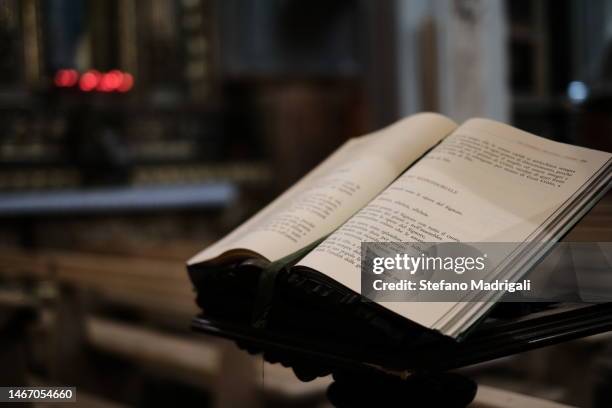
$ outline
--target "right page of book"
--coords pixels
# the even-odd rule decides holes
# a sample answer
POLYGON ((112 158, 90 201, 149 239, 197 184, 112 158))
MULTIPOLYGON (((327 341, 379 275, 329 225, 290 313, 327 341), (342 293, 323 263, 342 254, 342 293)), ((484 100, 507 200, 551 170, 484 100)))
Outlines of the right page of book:
MULTIPOLYGON (((298 264, 322 272, 356 292, 360 292, 360 260, 361 242, 527 242, 550 221, 551 216, 573 199, 577 192, 585 188, 596 174, 600 174, 607 167, 612 155, 602 152, 551 141, 500 123, 484 119, 472 119, 461 126, 410 168, 368 205, 357 213, 298 264)), ((430 329, 457 304, 452 302, 384 302, 383 306, 430 329)))

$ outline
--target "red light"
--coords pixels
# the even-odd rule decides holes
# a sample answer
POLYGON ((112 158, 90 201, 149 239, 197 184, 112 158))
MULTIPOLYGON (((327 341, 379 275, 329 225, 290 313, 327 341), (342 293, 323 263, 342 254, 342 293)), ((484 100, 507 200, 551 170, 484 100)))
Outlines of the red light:
POLYGON ((58 87, 72 87, 77 83, 78 79, 78 74, 76 70, 72 69, 59 69, 56 73, 54 80, 55 85, 58 87))
POLYGON ((122 83, 124 75, 121 71, 117 70, 113 70, 103 75, 97 89, 104 92, 110 92, 118 89, 122 83))
POLYGON ((86 92, 91 91, 100 83, 100 79, 101 75, 98 71, 93 70, 89 70, 80 77, 79 86, 81 90, 86 92))
POLYGON ((89 92, 95 90, 102 92, 111 92, 115 91, 122 92, 127 92, 132 89, 134 83, 134 79, 132 75, 115 69, 105 73, 100 73, 99 71, 92 69, 84 73, 79 77, 79 73, 75 70, 59 70, 56 74, 54 80, 57 87, 68 87, 73 86, 78 83, 80 89, 85 92, 89 92))
POLYGON ((131 90, 134 84, 134 80, 133 76, 129 73, 123 73, 122 75, 121 82, 117 89, 120 92, 127 92, 131 90))

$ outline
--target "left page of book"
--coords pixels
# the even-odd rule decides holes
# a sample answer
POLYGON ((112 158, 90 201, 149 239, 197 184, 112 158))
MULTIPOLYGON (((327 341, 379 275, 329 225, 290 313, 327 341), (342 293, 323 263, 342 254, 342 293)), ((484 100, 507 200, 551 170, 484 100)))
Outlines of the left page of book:
POLYGON ((378 194, 415 161, 457 127, 453 121, 441 115, 432 113, 421 113, 404 119, 374 133, 349 140, 297 183, 267 206, 221 240, 197 254, 188 261, 189 265, 206 262, 221 263, 233 258, 260 257, 270 261, 275 261, 298 250, 333 231, 378 194))

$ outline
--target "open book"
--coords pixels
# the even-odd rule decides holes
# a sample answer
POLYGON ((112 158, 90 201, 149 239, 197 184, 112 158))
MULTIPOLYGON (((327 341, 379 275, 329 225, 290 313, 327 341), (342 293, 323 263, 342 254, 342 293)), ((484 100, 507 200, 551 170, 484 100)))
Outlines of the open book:
MULTIPOLYGON (((404 119, 377 132, 350 140, 281 196, 224 238, 187 261, 191 276, 198 290, 199 275, 249 261, 264 267, 314 243, 319 243, 289 269, 297 273, 312 272, 354 293, 360 292, 360 244, 365 241, 390 242, 506 242, 525 243, 519 250, 512 251, 496 271, 496 277, 515 279, 526 271, 604 194, 611 181, 612 154, 552 141, 491 120, 472 119, 460 125, 439 114, 421 113, 404 119)), ((417 325, 456 339, 472 327, 494 303, 489 299, 474 298, 469 302, 380 302, 382 308, 417 325)))

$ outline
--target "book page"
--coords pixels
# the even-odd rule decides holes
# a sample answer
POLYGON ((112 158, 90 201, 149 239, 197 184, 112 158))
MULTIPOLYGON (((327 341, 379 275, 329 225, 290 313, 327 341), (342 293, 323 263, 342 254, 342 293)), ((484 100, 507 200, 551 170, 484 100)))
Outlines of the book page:
MULTIPOLYGON (((301 261, 298 265, 312 268, 329 276, 356 292, 360 292, 360 242, 521 242, 529 240, 545 225, 553 221, 552 216, 567 204, 572 196, 585 187, 594 175, 600 173, 610 160, 610 154, 551 141, 490 120, 472 119, 461 126, 402 175, 378 196, 356 214, 301 261)), ((389 302, 382 305, 403 316, 427 327, 432 327, 455 303, 413 303, 389 302)))
POLYGON ((431 113, 424 113, 409 117, 372 134, 350 140, 297 183, 269 205, 223 239, 190 259, 189 264, 214 260, 221 255, 259 255, 272 262, 296 251, 333 231, 358 210, 369 202, 410 165, 456 128, 456 124, 444 116, 431 113))

